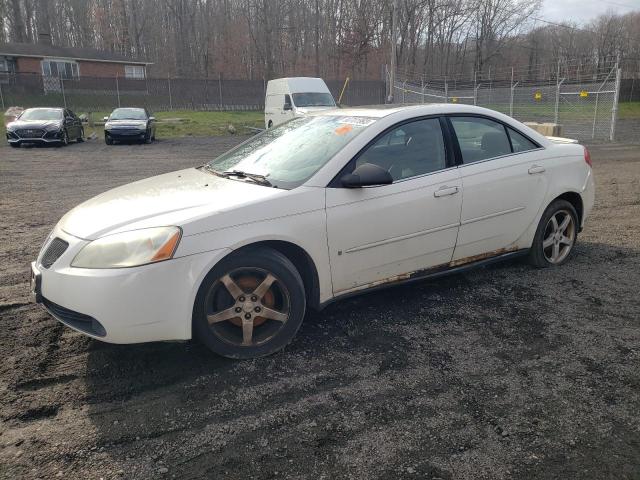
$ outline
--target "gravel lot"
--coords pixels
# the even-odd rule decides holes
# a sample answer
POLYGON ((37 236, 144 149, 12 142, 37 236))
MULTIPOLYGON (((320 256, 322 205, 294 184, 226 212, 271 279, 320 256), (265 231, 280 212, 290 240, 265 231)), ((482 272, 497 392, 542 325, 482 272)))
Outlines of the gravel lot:
POLYGON ((80 202, 111 187, 156 174, 199 164, 238 141, 237 136, 224 138, 165 140, 153 145, 108 147, 96 141, 64 148, 0 149, 0 358, 0 478, 136 478, 278 478, 499 479, 640 478, 640 146, 607 145, 592 148, 597 184, 597 204, 570 262, 561 268, 537 270, 517 261, 435 281, 396 288, 336 303, 320 313, 310 313, 293 344, 277 355, 254 361, 236 362, 218 358, 194 342, 116 346, 93 341, 57 323, 29 300, 27 268, 48 232, 63 213, 80 202))

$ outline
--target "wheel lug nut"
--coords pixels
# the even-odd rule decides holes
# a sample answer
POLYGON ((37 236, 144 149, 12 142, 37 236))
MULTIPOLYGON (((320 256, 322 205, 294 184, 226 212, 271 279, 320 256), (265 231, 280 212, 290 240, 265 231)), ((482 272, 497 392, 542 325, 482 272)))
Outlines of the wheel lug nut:
POLYGON ((246 313, 245 315, 245 319, 249 319, 251 318, 251 314, 250 313, 246 313))
POLYGON ((241 312, 242 309, 240 307, 236 307, 235 310, 236 314, 237 313, 241 312))
POLYGON ((255 302, 258 299, 257 296, 253 295, 251 298, 251 301, 255 302))
POLYGON ((246 302, 244 301, 246 300, 244 296, 240 296, 238 299, 238 301, 242 302, 246 302))
POLYGON ((254 308, 255 312, 259 313, 261 310, 262 309, 258 306, 254 308))

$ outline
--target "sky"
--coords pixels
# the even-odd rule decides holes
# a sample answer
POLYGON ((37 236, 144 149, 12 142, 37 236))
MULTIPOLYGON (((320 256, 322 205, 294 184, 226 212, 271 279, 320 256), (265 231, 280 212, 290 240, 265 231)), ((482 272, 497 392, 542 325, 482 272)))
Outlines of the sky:
POLYGON ((610 10, 620 14, 627 13, 635 10, 640 12, 640 0, 544 0, 542 10, 538 17, 552 22, 567 21, 572 21, 582 24, 587 23, 595 17, 610 10))

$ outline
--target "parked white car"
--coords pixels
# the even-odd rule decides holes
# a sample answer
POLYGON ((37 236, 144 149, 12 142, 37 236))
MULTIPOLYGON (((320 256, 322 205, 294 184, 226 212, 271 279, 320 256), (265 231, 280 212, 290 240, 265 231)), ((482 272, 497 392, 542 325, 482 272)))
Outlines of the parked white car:
POLYGON ((320 78, 306 77, 294 77, 270 80, 267 84, 265 100, 265 128, 270 129, 294 118, 303 116, 310 113, 335 108, 336 104, 332 95, 324 81, 320 78))
POLYGON ((540 268, 564 264, 594 203, 594 182, 588 150, 563 138, 551 140, 509 117, 487 109, 451 104, 382 109, 331 110, 300 118, 261 133, 205 165, 138 181, 109 191, 74 208, 57 223, 32 266, 32 288, 37 300, 59 321, 94 338, 117 344, 198 337, 213 351, 232 358, 250 358, 274 353, 291 341, 302 322, 307 307, 319 309, 336 299, 377 288, 422 279, 523 255, 540 268))

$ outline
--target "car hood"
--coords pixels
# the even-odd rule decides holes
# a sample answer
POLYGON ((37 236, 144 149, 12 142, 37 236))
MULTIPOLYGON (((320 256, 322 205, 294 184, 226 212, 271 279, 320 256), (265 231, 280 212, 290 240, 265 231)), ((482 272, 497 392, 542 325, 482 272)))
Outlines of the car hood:
MULTIPOLYGON (((218 212, 226 211, 248 204, 262 201, 268 198, 286 193, 286 191, 246 182, 223 178, 198 169, 192 168, 145 179, 110 190, 79 205, 63 216, 59 223, 59 227, 69 234, 83 239, 92 240, 108 234, 155 226, 175 225, 183 227, 184 235, 198 233, 189 222, 218 212)), ((239 223, 237 217, 234 222, 239 223)))
POLYGON ((146 127, 148 121, 144 120, 108 120, 105 124, 105 128, 115 128, 136 127, 146 127))
POLYGON ((7 130, 25 129, 36 128, 42 129, 43 128, 52 127, 59 128, 62 122, 53 120, 17 120, 7 124, 7 130))

